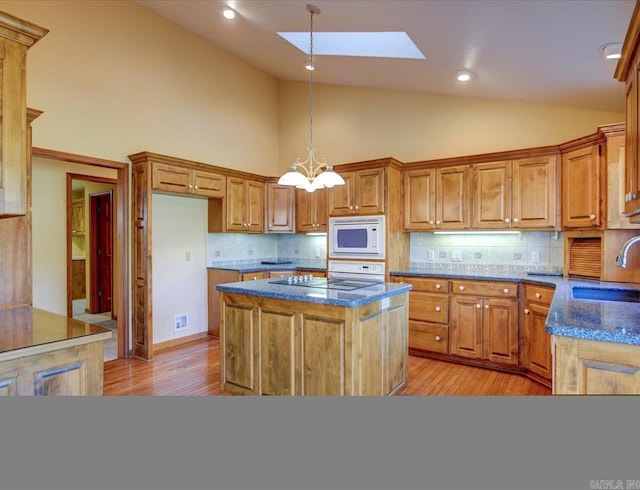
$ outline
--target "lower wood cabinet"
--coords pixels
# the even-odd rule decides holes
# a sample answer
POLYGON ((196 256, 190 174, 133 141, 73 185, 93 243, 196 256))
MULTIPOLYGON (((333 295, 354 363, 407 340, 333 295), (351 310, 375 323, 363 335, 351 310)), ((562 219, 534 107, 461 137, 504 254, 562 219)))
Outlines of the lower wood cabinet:
POLYGON ((518 289, 518 283, 480 281, 452 280, 451 316, 449 342, 451 354, 467 358, 487 361, 504 365, 517 366, 519 362, 518 289))
POLYGON ((564 395, 619 395, 640 394, 640 346, 557 336, 552 336, 553 368, 554 373, 553 394, 564 395))
POLYGON ((224 292, 221 296, 221 306, 223 317, 220 333, 221 388, 232 393, 252 395, 393 395, 405 387, 407 375, 407 292, 388 298, 388 308, 379 301, 353 308, 285 300, 224 292))
POLYGON ((528 373, 546 385, 551 386, 552 376, 551 335, 546 332, 546 321, 554 291, 553 287, 525 284, 524 289, 523 328, 523 350, 521 358, 523 367, 527 369, 528 373))
POLYGON ((449 350, 448 340, 449 334, 449 281, 445 279, 438 279, 407 276, 392 276, 392 282, 412 284, 413 288, 409 294, 409 337, 408 341, 409 349, 447 354, 449 350))

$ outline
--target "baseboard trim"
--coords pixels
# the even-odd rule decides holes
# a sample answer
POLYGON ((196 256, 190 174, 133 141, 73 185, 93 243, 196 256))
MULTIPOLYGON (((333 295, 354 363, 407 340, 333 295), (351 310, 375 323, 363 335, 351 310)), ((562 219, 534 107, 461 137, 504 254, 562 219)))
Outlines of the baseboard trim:
POLYGON ((153 344, 153 351, 156 352, 172 347, 199 340, 209 337, 209 331, 204 331, 202 332, 166 341, 153 344))

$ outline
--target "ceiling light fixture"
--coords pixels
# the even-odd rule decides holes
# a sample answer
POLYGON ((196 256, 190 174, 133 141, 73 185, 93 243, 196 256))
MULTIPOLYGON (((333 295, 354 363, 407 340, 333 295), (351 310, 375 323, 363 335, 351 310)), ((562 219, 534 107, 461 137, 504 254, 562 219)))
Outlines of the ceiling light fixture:
POLYGON ((463 82, 469 81, 472 77, 472 73, 468 71, 464 70, 458 70, 457 73, 457 80, 463 82))
POLYGON ((305 161, 301 161, 298 158, 296 162, 291 163, 289 171, 280 177, 277 184, 284 185, 292 185, 310 192, 326 187, 329 188, 339 185, 344 185, 345 183, 343 178, 333 170, 333 165, 326 162, 326 158, 321 162, 317 161, 315 155, 315 149, 313 145, 313 64, 313 16, 320 13, 320 9, 313 5, 307 4, 306 9, 310 14, 310 41, 309 56, 307 64, 307 68, 309 71, 309 100, 310 114, 308 155, 305 161))
POLYGON ((601 46, 601 50, 604 52, 605 58, 610 59, 619 59, 621 56, 621 47, 622 47, 621 43, 609 43, 601 46))
POLYGON ((226 19, 231 20, 232 20, 236 17, 236 13, 233 9, 229 7, 225 7, 223 11, 223 15, 226 19))

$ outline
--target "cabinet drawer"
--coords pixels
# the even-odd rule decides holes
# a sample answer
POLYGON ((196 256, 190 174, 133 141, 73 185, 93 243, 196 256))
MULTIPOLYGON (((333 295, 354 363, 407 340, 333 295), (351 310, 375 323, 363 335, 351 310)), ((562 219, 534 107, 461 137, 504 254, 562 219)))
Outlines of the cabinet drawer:
POLYGON ((409 347, 412 348, 448 354, 448 326, 415 321, 409 321, 409 347))
POLYGON ((448 295, 442 294, 438 294, 426 293, 418 291, 411 291, 409 297, 409 318, 417 320, 428 321, 438 323, 448 323, 448 295))
POLYGON ((265 271, 257 271, 259 272, 243 273, 241 276, 241 281, 258 280, 264 279, 267 278, 267 272, 265 271))
POLYGON ((555 289, 551 287, 546 287, 526 284, 524 290, 524 292, 526 301, 529 301, 549 306, 551 304, 552 298, 554 294, 555 289))
POLYGON ((482 296, 516 298, 518 297, 518 283, 506 282, 482 281, 452 280, 451 285, 452 293, 462 295, 482 296))
POLYGON ((428 278, 408 276, 394 276, 394 282, 400 282, 413 285, 413 291, 449 293, 449 282, 447 279, 435 278, 428 278))

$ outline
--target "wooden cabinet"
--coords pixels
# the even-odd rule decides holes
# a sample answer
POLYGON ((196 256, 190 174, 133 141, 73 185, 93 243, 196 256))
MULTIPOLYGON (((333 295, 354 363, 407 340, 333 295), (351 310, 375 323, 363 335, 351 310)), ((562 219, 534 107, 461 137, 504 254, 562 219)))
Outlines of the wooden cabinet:
POLYGON ((292 276, 297 275, 296 271, 294 270, 282 270, 280 271, 268 271, 267 276, 270 278, 275 278, 292 276))
POLYGON ((452 291, 449 348, 451 354, 471 359, 484 360, 494 363, 514 366, 518 364, 519 341, 518 332, 518 285, 513 283, 480 281, 451 280, 452 291))
POLYGON ((534 378, 551 387, 552 371, 551 340, 551 335, 547 333, 545 325, 555 288, 529 284, 524 284, 523 331, 523 342, 522 365, 534 378))
POLYGON ((234 231, 260 233, 264 232, 264 185, 262 182, 232 177, 227 177, 226 231, 234 231))
POLYGON ((23 216, 30 212, 27 206, 27 188, 28 160, 27 149, 30 145, 27 128, 26 85, 26 55, 29 48, 49 31, 1 11, 0 13, 0 170, 0 217, 23 216))
POLYGON ((640 6, 636 3, 623 44, 620 57, 614 73, 614 78, 625 84, 626 107, 625 163, 625 174, 623 195, 625 215, 634 223, 640 222, 640 161, 639 152, 640 112, 639 108, 640 102, 639 90, 640 50, 640 6))
POLYGON ((221 269, 208 269, 207 273, 208 291, 208 334, 217 338, 219 335, 220 318, 219 295, 216 286, 220 284, 252 280, 266 279, 269 274, 265 271, 260 271, 241 273, 235 270, 221 269))
POLYGON ((442 168, 431 168, 419 170, 408 171, 403 174, 404 196, 404 229, 408 231, 425 231, 442 229, 447 230, 465 229, 469 227, 469 169, 467 165, 442 168))
POLYGON ((301 233, 327 232, 327 216, 328 212, 327 203, 327 198, 328 190, 317 190, 311 193, 301 189, 296 189, 295 197, 296 201, 295 208, 296 232, 301 233))
POLYGON ((86 259, 72 259, 72 299, 82 299, 86 298, 86 259))
POLYGON ((368 215, 385 213, 385 192, 386 188, 384 167, 340 173, 346 184, 328 189, 329 216, 368 215))
POLYGON ((603 194, 602 190, 603 182, 602 160, 600 156, 601 148, 600 144, 593 145, 565 152, 562 155, 562 196, 563 200, 562 215, 562 224, 564 228, 600 228, 603 221, 603 194))
POLYGON ((221 198, 225 197, 226 177, 217 173, 180 166, 154 162, 152 166, 152 189, 156 191, 166 192, 174 194, 189 195, 216 198, 221 198))
POLYGON ((557 226, 557 155, 476 164, 472 166, 472 229, 549 229, 557 226))
POLYGON ((447 354, 449 350, 448 344, 449 330, 449 281, 445 279, 424 278, 409 276, 392 276, 392 282, 412 284, 413 288, 409 293, 409 337, 408 341, 409 349, 447 354))
POLYGON ((553 394, 564 395, 635 395, 640 394, 640 346, 557 336, 553 335, 552 339, 553 365, 553 394))
POLYGON ((293 233, 295 229, 294 217, 295 213, 295 187, 279 185, 274 183, 266 183, 266 233, 293 233))
POLYGON ((297 275, 311 275, 315 277, 326 277, 326 272, 323 271, 313 270, 302 269, 298 269, 296 272, 297 275))
POLYGON ((85 199, 76 199, 72 201, 72 235, 85 235, 85 199))
POLYGON ((317 396, 364 395, 373 396, 394 394, 404 388, 407 378, 407 293, 402 293, 388 298, 388 308, 377 301, 353 308, 291 301, 224 292, 221 301, 223 316, 220 339, 220 372, 222 389, 234 393, 250 395, 298 395, 317 396))

